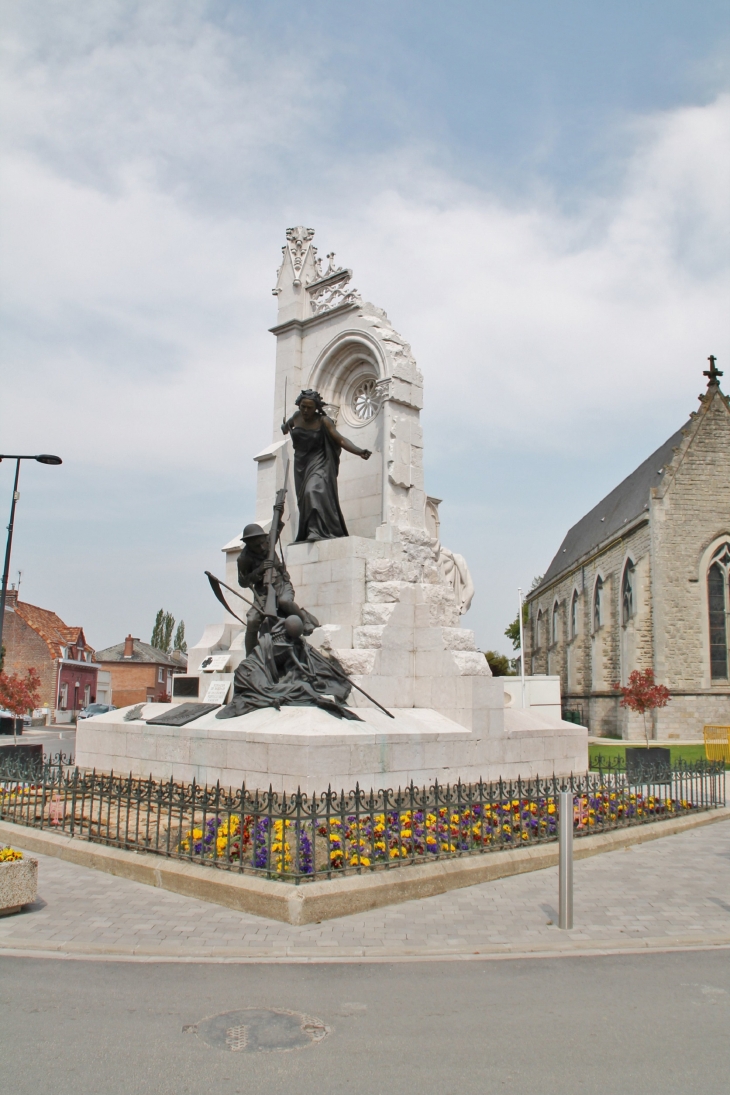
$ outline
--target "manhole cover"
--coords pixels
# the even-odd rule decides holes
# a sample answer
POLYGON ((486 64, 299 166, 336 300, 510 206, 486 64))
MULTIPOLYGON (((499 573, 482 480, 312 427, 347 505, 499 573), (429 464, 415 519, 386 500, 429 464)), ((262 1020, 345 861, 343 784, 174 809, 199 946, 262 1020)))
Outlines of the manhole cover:
POLYGON ((194 1029, 197 1034, 208 1046, 233 1052, 285 1051, 303 1048, 319 1042, 329 1034, 329 1029, 321 1020, 296 1012, 280 1009, 263 1009, 249 1008, 208 1017, 200 1021, 194 1029))

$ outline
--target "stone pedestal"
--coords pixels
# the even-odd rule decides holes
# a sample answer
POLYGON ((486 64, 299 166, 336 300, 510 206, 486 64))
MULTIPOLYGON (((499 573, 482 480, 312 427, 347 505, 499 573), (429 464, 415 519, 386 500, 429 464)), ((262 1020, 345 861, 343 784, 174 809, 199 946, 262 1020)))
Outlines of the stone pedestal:
MULTIPOLYGON (((506 728, 498 704, 499 680, 486 680, 486 693, 492 705, 484 732, 469 731, 433 709, 394 709, 394 720, 373 708, 357 710, 363 722, 342 721, 316 708, 263 709, 234 719, 217 720, 212 712, 183 727, 149 726, 141 719, 124 723, 122 710, 82 721, 77 732, 77 762, 82 766, 160 780, 203 783, 263 790, 323 792, 330 786, 336 790, 396 788, 410 784, 491 781, 586 771, 586 730, 527 711, 508 711, 506 728)), ((169 705, 148 704, 141 713, 148 719, 169 709, 169 705)))

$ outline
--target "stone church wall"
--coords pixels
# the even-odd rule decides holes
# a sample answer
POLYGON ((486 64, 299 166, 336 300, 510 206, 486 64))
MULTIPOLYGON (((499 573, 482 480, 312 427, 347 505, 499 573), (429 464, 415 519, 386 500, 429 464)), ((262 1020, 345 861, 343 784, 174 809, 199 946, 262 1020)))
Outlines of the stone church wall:
POLYGON ((709 661, 709 630, 707 600, 707 567, 714 547, 725 536, 730 537, 730 414, 721 394, 716 392, 691 438, 686 439, 660 486, 654 490, 652 500, 653 556, 656 614, 656 642, 655 665, 657 677, 674 694, 671 703, 657 714, 657 727, 660 737, 701 737, 703 723, 730 723, 730 682, 712 684, 709 661))
POLYGON ((643 520, 626 535, 612 541, 582 565, 570 571, 542 592, 529 605, 530 618, 526 631, 527 663, 534 673, 552 673, 560 676, 564 707, 580 711, 592 734, 611 736, 639 736, 643 731, 618 704, 618 696, 613 686, 618 680, 625 681, 632 669, 652 666, 651 569, 650 532, 648 521, 643 520), (634 565, 634 615, 624 627, 621 618, 622 577, 629 558, 634 565), (599 576, 603 583, 602 625, 597 630, 593 625, 595 588, 599 576), (557 602, 559 623, 557 644, 552 642, 552 612, 557 602), (572 604, 574 593, 577 597, 577 633, 572 635, 572 604), (542 611, 542 642, 536 646, 537 615, 542 611))

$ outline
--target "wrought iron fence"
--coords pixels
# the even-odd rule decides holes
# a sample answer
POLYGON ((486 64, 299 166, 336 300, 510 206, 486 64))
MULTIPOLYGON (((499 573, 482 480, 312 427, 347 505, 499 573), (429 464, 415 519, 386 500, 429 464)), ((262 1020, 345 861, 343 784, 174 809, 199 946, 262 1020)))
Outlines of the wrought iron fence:
POLYGON ((238 790, 103 774, 74 767, 61 755, 45 763, 40 774, 6 762, 0 773, 0 815, 3 819, 93 842, 296 883, 542 843, 557 840, 559 790, 573 790, 574 832, 578 837, 719 807, 725 804, 725 770, 721 763, 680 764, 657 783, 629 784, 625 774, 614 767, 580 776, 407 788, 398 790, 331 792, 314 795, 238 790))

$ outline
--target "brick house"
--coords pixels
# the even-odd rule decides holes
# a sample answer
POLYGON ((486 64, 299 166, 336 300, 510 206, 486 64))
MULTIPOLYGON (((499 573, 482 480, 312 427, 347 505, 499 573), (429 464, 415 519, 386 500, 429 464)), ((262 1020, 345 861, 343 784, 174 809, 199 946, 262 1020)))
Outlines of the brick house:
POLYGON ((41 683, 40 706, 47 706, 53 711, 55 722, 70 722, 74 720, 76 712, 96 700, 98 665, 94 658, 94 651, 86 642, 83 627, 66 625, 54 612, 18 600, 18 591, 10 589, 7 594, 3 641, 6 650, 4 667, 7 672, 23 674, 31 666, 37 670, 41 683))
POLYGON ((176 651, 174 655, 168 655, 150 645, 128 635, 124 642, 97 652, 97 660, 103 669, 110 671, 113 702, 118 708, 145 702, 167 702, 171 698, 173 673, 185 672, 186 660, 176 651))
POLYGON ((657 681, 671 689, 672 701, 652 716, 652 736, 661 739, 701 739, 703 724, 730 724, 730 402, 718 387, 720 374, 711 358, 708 386, 690 420, 570 530, 538 587, 527 596, 529 620, 525 635, 526 665, 533 673, 559 674, 565 707, 578 709, 592 733, 633 739, 643 737, 643 719, 620 707, 615 682, 625 683, 632 669, 653 668, 657 681))

